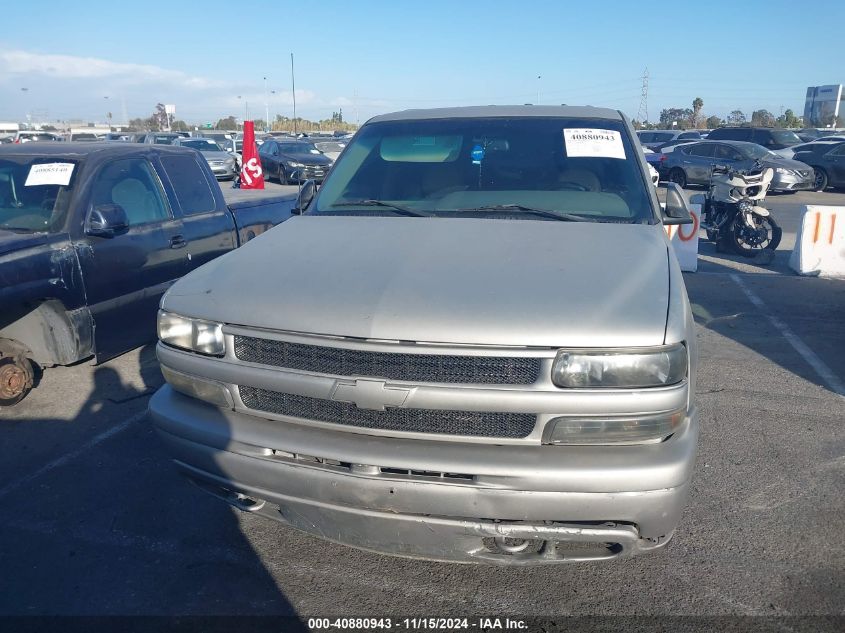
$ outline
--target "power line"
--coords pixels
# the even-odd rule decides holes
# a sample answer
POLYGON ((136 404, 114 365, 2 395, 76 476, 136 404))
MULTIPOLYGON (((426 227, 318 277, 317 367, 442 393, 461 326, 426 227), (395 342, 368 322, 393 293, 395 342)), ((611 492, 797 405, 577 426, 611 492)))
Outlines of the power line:
POLYGON ((649 72, 647 66, 644 70, 642 77, 642 82, 641 99, 637 116, 637 120, 641 123, 648 121, 648 94, 649 72))

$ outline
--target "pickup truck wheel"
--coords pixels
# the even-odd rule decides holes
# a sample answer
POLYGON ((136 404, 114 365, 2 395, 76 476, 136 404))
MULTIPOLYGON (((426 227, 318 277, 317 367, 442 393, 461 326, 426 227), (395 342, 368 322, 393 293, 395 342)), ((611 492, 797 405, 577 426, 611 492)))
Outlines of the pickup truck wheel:
POLYGON ((0 406, 9 406, 14 405, 21 401, 32 389, 34 377, 33 369, 29 360, 22 356, 10 357, 0 357, 0 406))

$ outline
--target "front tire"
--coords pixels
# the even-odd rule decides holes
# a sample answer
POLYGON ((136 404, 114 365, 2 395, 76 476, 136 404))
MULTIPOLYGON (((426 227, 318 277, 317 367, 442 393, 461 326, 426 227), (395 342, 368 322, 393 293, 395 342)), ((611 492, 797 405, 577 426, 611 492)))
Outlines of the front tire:
POLYGON ((829 181, 828 176, 823 169, 816 168, 815 173, 813 190, 817 192, 823 191, 827 188, 829 181))
POLYGON ((289 184, 289 182, 287 176, 285 172, 284 167, 280 166, 279 168, 278 177, 279 182, 281 185, 285 185, 289 184))
POLYGON ((31 362, 23 356, 5 356, 0 358, 0 407, 15 405, 26 397, 33 387, 34 373, 31 362))
POLYGON ((669 173, 668 177, 669 181, 678 184, 682 188, 686 188, 687 184, 687 177, 683 169, 677 168, 673 168, 669 173))
POLYGON ((754 257, 765 250, 774 251, 780 243, 782 236, 782 229, 771 216, 765 217, 753 215, 756 226, 756 231, 749 229, 740 215, 736 214, 725 232, 726 239, 732 251, 744 257, 754 257))

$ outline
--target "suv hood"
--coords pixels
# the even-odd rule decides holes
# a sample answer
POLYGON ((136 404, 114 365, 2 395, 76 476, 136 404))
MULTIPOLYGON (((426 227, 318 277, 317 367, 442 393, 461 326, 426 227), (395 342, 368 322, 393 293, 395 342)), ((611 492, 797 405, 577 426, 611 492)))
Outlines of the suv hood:
POLYGON ((661 225, 604 224, 530 220, 380 217, 303 216, 294 218, 191 273, 172 286, 161 303, 167 311, 226 323, 277 330, 374 339, 507 346, 641 346, 663 344, 669 297, 669 248, 661 225))

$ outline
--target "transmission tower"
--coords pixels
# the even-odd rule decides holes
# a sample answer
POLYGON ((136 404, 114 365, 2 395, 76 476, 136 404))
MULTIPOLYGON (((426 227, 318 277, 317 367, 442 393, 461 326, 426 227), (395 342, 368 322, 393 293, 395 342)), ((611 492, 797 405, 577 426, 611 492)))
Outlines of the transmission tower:
POLYGON ((649 73, 647 68, 645 68, 642 77, 642 84, 641 99, 637 116, 637 120, 641 123, 648 121, 648 91, 649 73))

